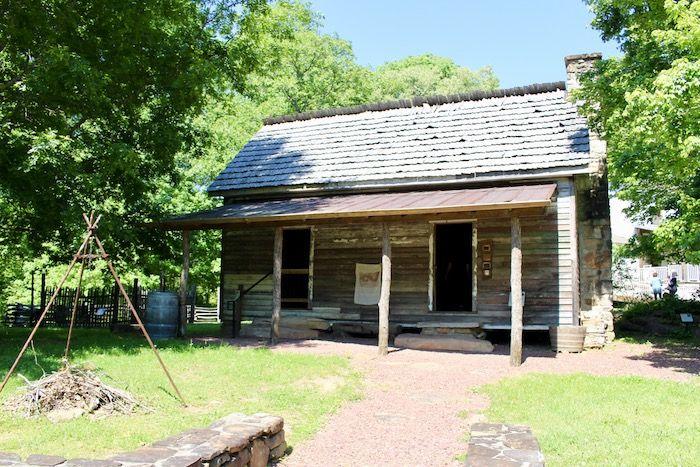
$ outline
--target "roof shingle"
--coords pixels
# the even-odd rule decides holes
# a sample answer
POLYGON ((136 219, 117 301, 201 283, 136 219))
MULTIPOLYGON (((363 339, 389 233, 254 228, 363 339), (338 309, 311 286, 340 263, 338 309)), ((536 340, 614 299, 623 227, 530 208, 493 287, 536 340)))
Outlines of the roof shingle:
POLYGON ((568 100, 563 86, 558 82, 556 87, 544 87, 544 91, 520 95, 509 95, 431 105, 427 101, 422 106, 346 112, 323 117, 303 118, 266 125, 249 141, 210 186, 208 191, 216 193, 232 190, 310 185, 398 182, 409 180, 473 179, 519 172, 585 168, 589 163, 588 128, 585 120, 568 100))

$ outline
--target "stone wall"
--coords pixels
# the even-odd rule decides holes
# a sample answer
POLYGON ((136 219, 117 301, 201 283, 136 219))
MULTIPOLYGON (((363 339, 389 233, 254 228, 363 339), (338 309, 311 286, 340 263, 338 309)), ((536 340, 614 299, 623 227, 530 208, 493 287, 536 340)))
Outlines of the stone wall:
MULTIPOLYGON (((589 131, 590 157, 589 174, 575 177, 577 231, 579 266, 579 314, 580 322, 587 330, 584 346, 588 348, 604 346, 614 339, 612 308, 612 239, 610 223, 610 208, 607 171, 606 144, 594 131, 589 131)), ((565 58, 567 77, 567 90, 580 86, 580 75, 591 69, 597 60, 601 59, 600 53, 569 56, 565 58)))
POLYGON ((207 428, 189 430, 136 450, 115 455, 103 460, 81 459, 65 459, 61 457, 33 454, 22 460, 18 455, 0 452, 0 466, 9 465, 13 466, 108 467, 142 467, 146 466, 163 467, 264 467, 284 454, 286 446, 282 417, 259 413, 253 415, 231 414, 215 422, 207 428))

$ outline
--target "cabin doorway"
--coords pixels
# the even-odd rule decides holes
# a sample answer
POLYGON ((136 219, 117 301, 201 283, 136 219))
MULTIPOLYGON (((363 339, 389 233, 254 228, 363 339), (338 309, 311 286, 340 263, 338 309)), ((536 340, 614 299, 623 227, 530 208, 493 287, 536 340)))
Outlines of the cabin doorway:
POLYGON ((472 280, 473 270, 473 225, 469 223, 447 223, 445 224, 435 224, 434 245, 434 255, 435 311, 452 312, 472 312, 472 300, 473 284, 472 280))
POLYGON ((312 237, 310 228, 301 228, 297 229, 283 229, 282 254, 281 289, 281 303, 283 308, 299 308, 306 309, 310 307, 310 271, 312 252, 312 237))

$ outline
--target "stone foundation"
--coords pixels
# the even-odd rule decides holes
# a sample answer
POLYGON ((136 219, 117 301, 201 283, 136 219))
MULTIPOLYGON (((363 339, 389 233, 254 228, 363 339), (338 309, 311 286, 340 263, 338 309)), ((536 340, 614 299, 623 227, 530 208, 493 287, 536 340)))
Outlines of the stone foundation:
POLYGON ((147 466, 164 467, 264 467, 284 454, 286 446, 282 417, 259 413, 253 415, 231 414, 215 422, 207 428, 189 430, 130 452, 121 453, 104 460, 80 459, 65 459, 61 457, 33 454, 22 460, 18 455, 0 452, 0 466, 16 466, 79 467, 143 467, 147 466))
POLYGON ((592 310, 581 311, 581 325, 586 328, 586 336, 584 342, 584 348, 597 348, 602 347, 612 342, 615 338, 613 318, 611 307, 605 306, 595 306, 592 310))

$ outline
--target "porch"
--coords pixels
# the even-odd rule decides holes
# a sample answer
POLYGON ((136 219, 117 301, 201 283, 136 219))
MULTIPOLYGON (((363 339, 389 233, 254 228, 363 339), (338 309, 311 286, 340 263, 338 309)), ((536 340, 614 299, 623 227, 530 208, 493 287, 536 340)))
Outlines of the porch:
POLYGON ((223 229, 221 299, 224 330, 235 336, 239 333, 241 320, 253 320, 260 338, 267 334, 274 343, 289 329, 310 329, 315 331, 366 329, 377 332, 380 355, 386 353, 390 335, 406 329, 464 329, 472 332, 484 329, 510 329, 513 365, 521 363, 523 329, 545 329, 548 325, 574 322, 573 264, 575 249, 571 232, 570 181, 561 180, 554 183, 456 190, 352 195, 321 198, 293 198, 269 201, 233 202, 215 210, 172 219, 159 225, 165 228, 182 230, 184 255, 182 285, 185 291, 189 264, 189 231, 197 229, 223 229), (377 266, 377 301, 358 302, 359 265, 377 266), (442 240, 442 231, 452 230, 465 239, 463 244, 442 240), (459 265, 460 273, 444 280, 459 265), (469 228, 442 228, 463 225, 469 228), (523 278, 523 266, 528 272, 523 278))

